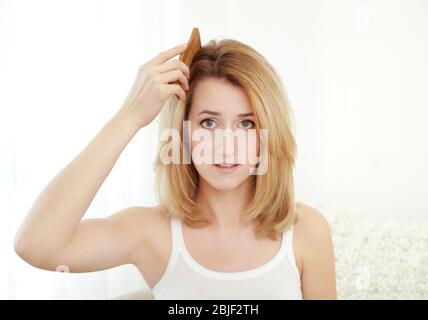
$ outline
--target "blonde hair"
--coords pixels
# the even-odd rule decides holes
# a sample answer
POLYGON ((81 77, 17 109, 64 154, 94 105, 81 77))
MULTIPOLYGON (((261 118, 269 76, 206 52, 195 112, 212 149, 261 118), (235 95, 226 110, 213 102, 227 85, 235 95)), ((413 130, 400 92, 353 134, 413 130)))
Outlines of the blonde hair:
MULTIPOLYGON (((256 222, 256 236, 276 239, 278 234, 286 230, 295 222, 296 214, 293 173, 297 146, 292 131, 290 103, 281 79, 269 62, 260 54, 250 46, 233 39, 223 39, 219 40, 212 40, 203 46, 193 58, 190 68, 189 89, 187 93, 186 101, 180 101, 175 97, 170 97, 162 108, 159 125, 160 133, 164 129, 176 129, 183 138, 183 123, 186 119, 192 103, 192 97, 198 82, 207 78, 223 79, 242 88, 249 98, 255 116, 256 128, 268 128, 268 170, 264 175, 253 175, 252 200, 242 213, 242 220, 256 222)), ((161 141, 155 162, 157 194, 160 204, 164 206, 170 215, 177 215, 187 224, 198 229, 210 224, 200 211, 195 200, 199 181, 199 176, 193 164, 184 164, 182 153, 180 164, 164 164, 160 159, 161 150, 169 141, 161 141)), ((181 140, 181 151, 184 144, 181 140)))

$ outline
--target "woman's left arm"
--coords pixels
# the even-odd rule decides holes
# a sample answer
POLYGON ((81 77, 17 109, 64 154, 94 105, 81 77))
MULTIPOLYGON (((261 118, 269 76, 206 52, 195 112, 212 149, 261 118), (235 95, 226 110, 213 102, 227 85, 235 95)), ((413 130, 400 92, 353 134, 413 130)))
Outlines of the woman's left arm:
POLYGON ((320 212, 313 208, 305 205, 299 212, 297 221, 295 226, 296 234, 295 236, 301 263, 301 280, 303 299, 314 299, 318 300, 331 299, 337 299, 336 286, 335 261, 331 231, 328 222, 320 212))

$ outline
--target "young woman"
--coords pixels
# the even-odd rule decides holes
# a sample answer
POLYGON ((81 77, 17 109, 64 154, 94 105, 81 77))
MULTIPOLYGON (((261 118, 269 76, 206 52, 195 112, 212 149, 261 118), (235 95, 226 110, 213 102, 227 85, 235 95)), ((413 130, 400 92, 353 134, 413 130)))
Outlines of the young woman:
MULTIPOLYGON (((207 43, 194 56, 190 69, 182 62, 173 58, 185 50, 185 46, 177 46, 160 54, 141 66, 134 83, 123 105, 76 158, 54 177, 37 198, 16 235, 15 252, 33 266, 53 271, 66 268, 70 272, 88 272, 134 263, 158 299, 336 299, 336 291, 334 257, 331 233, 327 220, 315 209, 294 200, 293 174, 296 146, 291 127, 289 102, 279 76, 265 58, 249 46, 235 40, 226 39, 207 43), (183 137, 192 137, 188 143, 179 142, 185 152, 179 154, 180 163, 165 162, 165 149, 169 142, 161 139, 156 165, 159 207, 128 207, 105 218, 95 219, 81 219, 123 150, 139 129, 147 125, 161 112, 160 130, 174 129, 183 137), (208 164, 195 160, 200 141, 192 138, 198 132, 213 137, 217 129, 240 132, 255 129, 259 134, 263 128, 269 131, 266 139, 257 137, 257 144, 246 146, 246 151, 266 156, 267 171, 251 174, 252 162, 238 162, 236 144, 226 152, 215 143, 212 149, 217 158, 208 164), (183 162, 186 152, 191 154, 191 162, 183 162)), ((260 170, 260 163, 254 167, 260 170)))

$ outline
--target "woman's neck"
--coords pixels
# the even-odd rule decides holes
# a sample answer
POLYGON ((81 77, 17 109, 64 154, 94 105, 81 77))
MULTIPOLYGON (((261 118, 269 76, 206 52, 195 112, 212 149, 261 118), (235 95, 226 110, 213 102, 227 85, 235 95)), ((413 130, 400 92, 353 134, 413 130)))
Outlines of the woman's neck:
POLYGON ((200 207, 203 214, 213 223, 212 228, 223 234, 238 234, 245 230, 251 229, 251 224, 245 224, 241 219, 241 213, 251 200, 251 179, 247 180, 238 187, 232 190, 217 190, 201 179, 196 200, 200 207))

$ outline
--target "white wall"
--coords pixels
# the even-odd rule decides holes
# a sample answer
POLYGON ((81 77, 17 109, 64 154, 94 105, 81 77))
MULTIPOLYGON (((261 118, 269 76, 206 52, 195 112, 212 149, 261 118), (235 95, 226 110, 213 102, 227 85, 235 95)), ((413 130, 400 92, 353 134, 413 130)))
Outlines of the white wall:
POLYGON ((231 37, 247 43, 266 56, 281 74, 292 103, 295 118, 298 153, 296 169, 296 197, 301 201, 316 205, 322 203, 372 214, 428 220, 428 175, 424 164, 428 163, 427 130, 425 122, 428 118, 428 1, 305 0, 301 1, 218 1, 209 5, 203 1, 180 1, 179 32, 184 39, 193 26, 199 26, 203 42, 219 37, 231 37))

